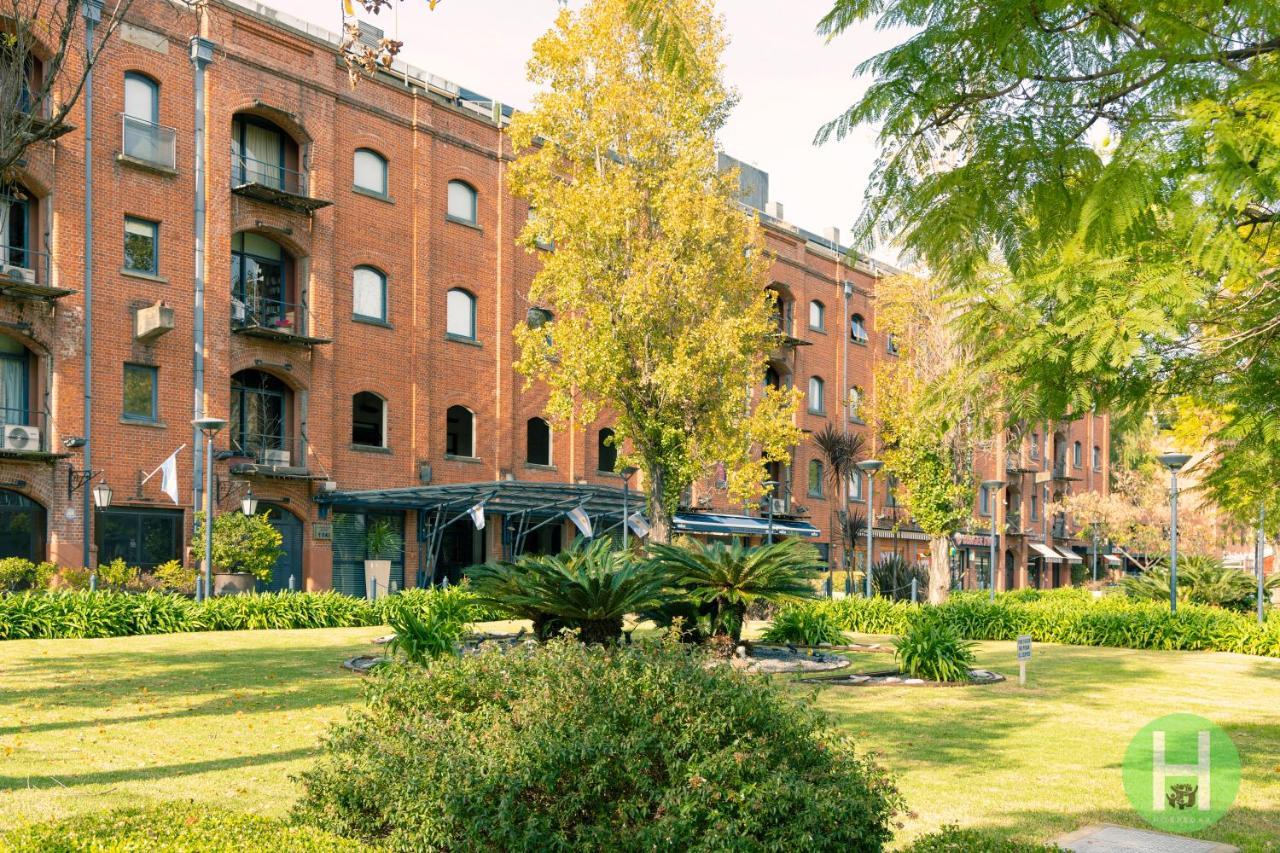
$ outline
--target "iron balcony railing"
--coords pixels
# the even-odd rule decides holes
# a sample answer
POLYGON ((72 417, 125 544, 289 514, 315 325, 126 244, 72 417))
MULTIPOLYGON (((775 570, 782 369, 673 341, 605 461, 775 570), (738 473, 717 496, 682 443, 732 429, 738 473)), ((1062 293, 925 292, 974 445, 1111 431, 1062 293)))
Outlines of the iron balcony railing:
POLYGON ((1021 516, 1017 514, 1010 514, 1006 516, 1005 533, 1022 533, 1022 523, 1021 516))
POLYGON ((280 468, 304 468, 299 450, 301 444, 294 438, 280 434, 270 434, 243 432, 232 433, 231 444, 233 452, 238 456, 252 459, 256 465, 280 468))
POLYGON ((0 407, 0 454, 48 453, 50 446, 49 425, 51 421, 48 412, 14 407, 0 407))
POLYGON ((232 151, 232 175, 231 179, 233 188, 256 185, 287 194, 299 196, 307 196, 307 182, 305 173, 287 168, 280 164, 263 161, 232 151))
POLYGON ((245 294, 233 294, 231 309, 232 328, 239 330, 260 330, 277 333, 282 335, 305 336, 307 331, 307 306, 305 302, 295 303, 273 297, 249 293, 245 294))
POLYGON ((49 252, 36 251, 24 246, 0 245, 0 287, 7 285, 24 285, 44 287, 52 287, 51 266, 51 256, 49 252))
POLYGON ((176 130, 122 114, 122 154, 131 159, 169 170, 176 170, 176 130))

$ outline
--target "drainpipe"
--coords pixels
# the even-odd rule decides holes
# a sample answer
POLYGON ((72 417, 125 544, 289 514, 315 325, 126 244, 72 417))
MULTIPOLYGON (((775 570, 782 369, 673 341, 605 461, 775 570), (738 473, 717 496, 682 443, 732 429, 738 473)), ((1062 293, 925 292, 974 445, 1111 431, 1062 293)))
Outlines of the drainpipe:
MULTIPOLYGON (((206 9, 201 5, 199 26, 201 34, 190 39, 190 57, 195 69, 194 88, 194 139, 195 147, 194 177, 195 189, 194 212, 194 290, 193 345, 193 386, 194 392, 193 421, 205 417, 204 403, 205 387, 205 267, 206 187, 207 180, 205 142, 206 130, 205 69, 212 62, 214 43, 203 36, 207 30, 206 9)), ((203 476, 203 442, 207 440, 200 429, 193 426, 192 444, 193 450, 193 512, 201 511, 203 504, 202 484, 203 476)))
MULTIPOLYGON (((83 409, 83 426, 85 442, 83 449, 83 467, 92 477, 92 404, 93 302, 92 298, 93 268, 93 170, 92 147, 93 121, 93 69, 91 65, 86 75, 84 91, 85 119, 84 164, 84 260, 83 283, 84 302, 83 409)), ((91 588, 96 588, 96 573, 91 565, 91 544, 93 513, 92 490, 86 482, 83 491, 82 519, 83 525, 82 559, 84 568, 90 569, 91 588)), ((101 20, 102 0, 87 0, 82 9, 85 25, 86 55, 92 62, 96 24, 101 20)), ((45 424, 47 433, 50 425, 45 424)))

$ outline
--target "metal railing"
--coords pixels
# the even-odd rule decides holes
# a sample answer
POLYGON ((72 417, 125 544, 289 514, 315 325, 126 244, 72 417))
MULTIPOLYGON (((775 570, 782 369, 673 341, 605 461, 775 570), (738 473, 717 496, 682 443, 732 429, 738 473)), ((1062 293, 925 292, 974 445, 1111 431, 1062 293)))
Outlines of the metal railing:
POLYGON ((0 286, 7 284, 21 284, 48 287, 52 287, 51 268, 51 256, 49 252, 36 251, 26 247, 0 244, 0 286))
POLYGON ((233 151, 231 180, 233 188, 256 185, 292 195, 307 196, 306 173, 286 168, 281 164, 262 161, 233 151))
POLYGON ((176 169, 176 129, 162 126, 126 115, 122 115, 122 154, 128 158, 171 170, 176 169))
POLYGON ((1020 533, 1022 530, 1022 523, 1021 516, 1017 514, 1010 514, 1006 516, 1005 533, 1020 533))
POLYGON ((291 467, 295 468, 303 467, 299 442, 294 438, 279 434, 270 434, 240 432, 231 434, 231 448, 236 455, 252 459, 258 465, 286 468, 291 467))
POLYGON ((14 407, 0 407, 0 453, 36 453, 47 452, 50 447, 49 425, 51 421, 48 412, 14 407))
POLYGON ((307 307, 305 302, 299 303, 289 302, 278 298, 253 294, 233 294, 231 306, 231 321, 233 329, 259 329, 292 335, 305 335, 307 328, 307 307))

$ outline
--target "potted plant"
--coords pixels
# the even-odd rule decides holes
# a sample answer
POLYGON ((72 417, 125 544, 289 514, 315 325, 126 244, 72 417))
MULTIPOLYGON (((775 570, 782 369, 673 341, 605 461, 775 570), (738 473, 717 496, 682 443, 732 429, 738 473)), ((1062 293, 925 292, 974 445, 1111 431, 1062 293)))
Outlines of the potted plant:
POLYGON ((365 576, 369 597, 374 600, 381 594, 386 594, 389 588, 391 565, 390 557, 394 555, 399 545, 398 537, 389 520, 380 519, 370 524, 366 530, 366 558, 364 562, 365 576))
MULTIPOLYGON (((214 595, 236 594, 253 591, 258 581, 268 582, 271 578, 272 569, 282 554, 282 536, 269 522, 267 513, 250 515, 234 512, 215 517, 213 524, 213 543, 212 554, 214 595)), ((193 556, 198 563, 204 559, 204 512, 196 515, 197 521, 192 546, 193 556)))

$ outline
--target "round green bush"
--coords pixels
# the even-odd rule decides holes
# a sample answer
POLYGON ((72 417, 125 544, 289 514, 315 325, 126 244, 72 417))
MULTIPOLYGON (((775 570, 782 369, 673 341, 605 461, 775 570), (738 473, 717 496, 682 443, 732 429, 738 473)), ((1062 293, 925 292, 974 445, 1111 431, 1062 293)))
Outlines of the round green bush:
POLYGON ((968 672, 975 659, 973 651, 974 643, 963 639, 959 631, 936 615, 916 619, 895 642, 895 656, 903 673, 909 677, 942 682, 959 682, 968 680, 968 672))
POLYGON ((719 664, 669 638, 619 647, 587 647, 561 638, 539 647, 444 658, 425 668, 404 664, 388 665, 370 681, 367 707, 329 733, 319 763, 301 777, 305 792, 294 813, 297 820, 400 850, 718 850, 741 849, 878 851, 891 839, 891 818, 902 808, 901 797, 881 769, 832 732, 819 712, 801 705, 768 682, 719 664))

